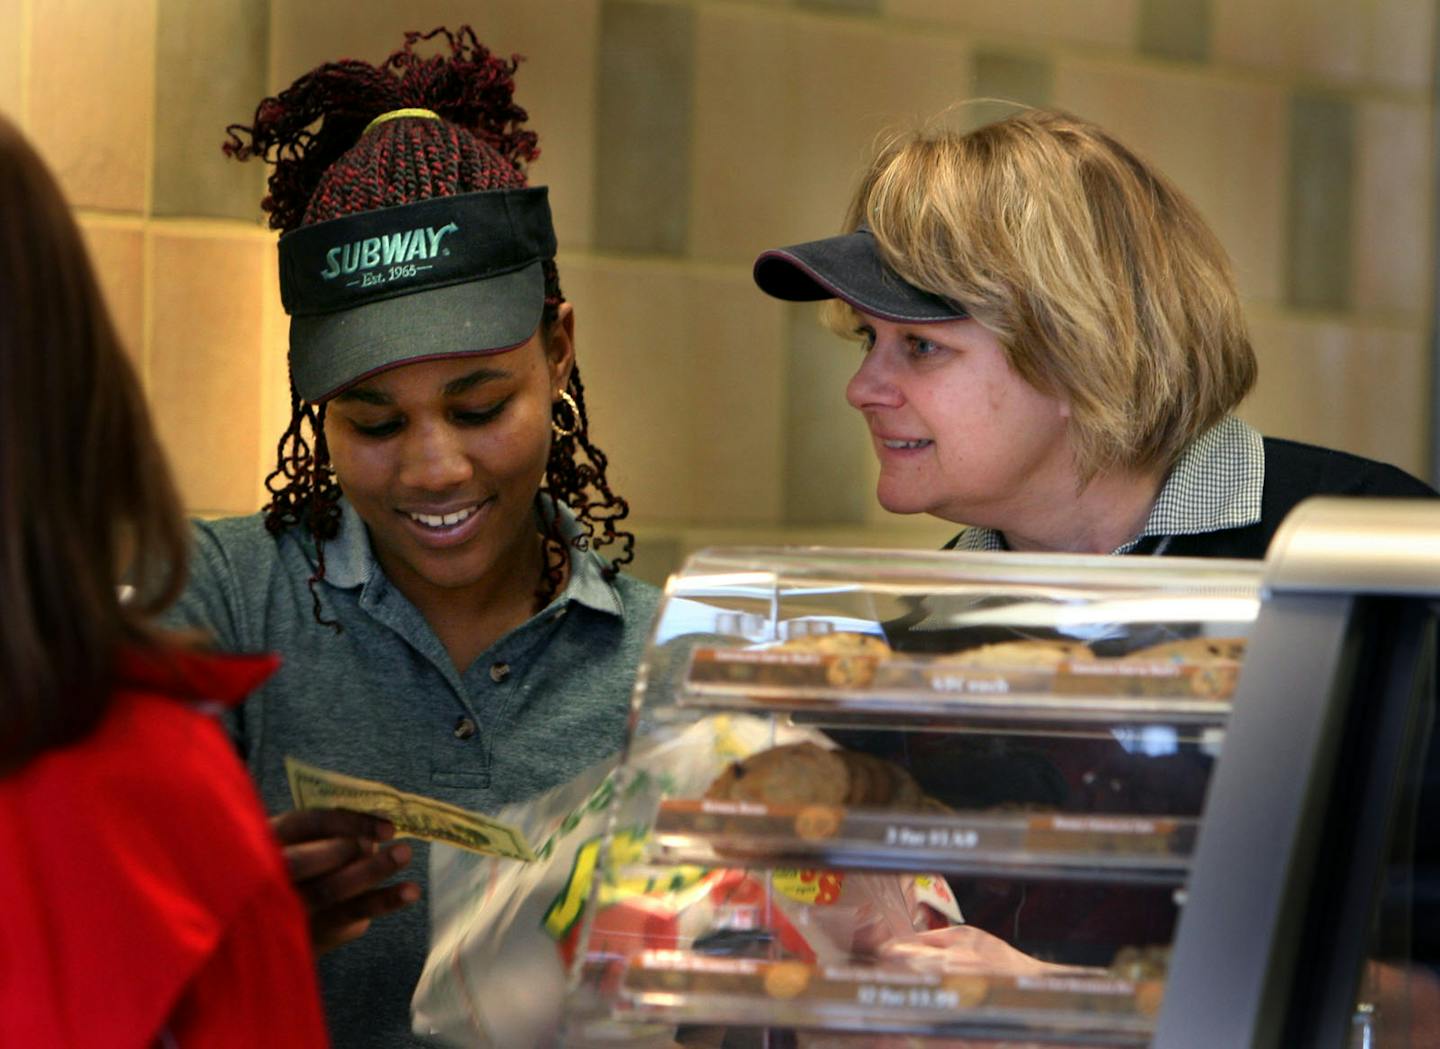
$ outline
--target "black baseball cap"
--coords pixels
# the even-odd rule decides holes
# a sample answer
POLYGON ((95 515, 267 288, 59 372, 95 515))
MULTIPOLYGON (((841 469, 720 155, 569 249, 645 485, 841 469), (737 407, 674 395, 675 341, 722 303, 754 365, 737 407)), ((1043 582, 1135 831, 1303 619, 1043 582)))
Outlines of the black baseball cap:
POLYGON ((448 357, 502 352, 525 343, 539 326, 545 299, 543 262, 555 255, 556 243, 545 186, 457 194, 359 213, 295 229, 279 239, 281 299, 290 318, 290 370, 297 394, 309 402, 322 402, 364 378, 399 364, 448 357))
POLYGON ((903 323, 933 323, 967 318, 970 314, 960 305, 908 283, 888 266, 880 256, 873 234, 863 225, 851 233, 762 252, 754 264, 753 274, 756 284, 769 295, 786 301, 813 301, 837 298, 864 312, 888 321, 903 323))

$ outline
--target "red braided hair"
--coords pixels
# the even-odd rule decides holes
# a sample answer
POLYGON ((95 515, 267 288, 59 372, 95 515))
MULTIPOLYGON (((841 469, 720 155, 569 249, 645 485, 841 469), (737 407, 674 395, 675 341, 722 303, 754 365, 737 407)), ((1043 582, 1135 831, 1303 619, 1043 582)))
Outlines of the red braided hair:
MULTIPOLYGON (((520 128, 529 114, 513 102, 514 78, 521 56, 502 61, 479 42, 469 26, 454 31, 406 32, 404 45, 379 66, 355 60, 327 63, 301 76, 287 90, 258 104, 252 125, 229 125, 225 153, 242 161, 256 155, 275 166, 269 180, 270 193, 262 202, 272 228, 288 231, 303 223, 388 205, 374 202, 318 217, 306 213, 324 175, 357 143, 370 121, 380 114, 403 108, 426 107, 488 148, 489 162, 451 183, 438 170, 434 192, 389 201, 392 205, 447 193, 438 187, 450 184, 449 193, 524 185, 523 165, 539 157, 537 134, 520 128), (451 55, 423 57, 413 51, 416 45, 443 36, 451 55)), ((442 148, 429 156, 429 164, 445 165, 451 161, 442 148)), ((391 126, 413 125, 412 121, 391 121, 391 126)), ((451 135, 452 149, 462 149, 451 135)))
MULTIPOLYGON (((404 46, 377 67, 354 59, 322 65, 258 105, 251 125, 229 125, 225 153, 240 160, 257 156, 274 166, 262 204, 272 227, 283 231, 341 216, 446 195, 526 186, 525 164, 539 157, 537 134, 521 127, 528 113, 513 103, 514 74, 521 57, 496 58, 467 27, 406 33, 404 46), (376 116, 403 108, 427 108, 443 119, 400 117, 367 129, 376 116), (449 54, 421 57, 415 45, 439 38, 449 45, 449 54)), ((277 468, 265 479, 270 498, 264 509, 267 529, 276 534, 299 524, 316 540, 317 570, 309 581, 316 619, 324 623, 315 584, 324 578, 324 543, 338 535, 341 491, 332 473, 324 433, 325 408, 299 399, 292 388, 292 418, 277 447, 277 468)), ((628 514, 628 503, 611 490, 606 474, 607 456, 591 441, 579 367, 573 367, 567 389, 578 408, 572 420, 567 407, 557 408, 561 428, 577 432, 553 439, 542 491, 572 509, 583 532, 572 544, 581 549, 621 544, 603 572, 608 580, 633 558, 634 535, 616 527, 628 514)), ((535 595, 542 606, 558 592, 569 557, 556 515, 543 514, 544 570, 535 595)), ((542 330, 556 323, 563 298, 554 261, 546 259, 542 330)))

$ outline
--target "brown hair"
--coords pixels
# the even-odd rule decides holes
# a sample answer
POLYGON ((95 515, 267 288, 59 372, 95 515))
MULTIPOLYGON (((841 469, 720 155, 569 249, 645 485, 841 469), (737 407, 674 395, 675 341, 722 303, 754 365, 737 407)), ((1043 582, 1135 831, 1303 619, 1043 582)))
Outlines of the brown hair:
MULTIPOLYGON (((868 224, 887 263, 911 284, 964 305, 974 318, 998 335, 1016 372, 1042 392, 1070 399, 1071 433, 1082 482, 1110 469, 1169 468, 1189 443, 1235 408, 1254 383, 1257 369, 1226 253, 1193 204, 1166 178, 1104 130, 1080 118, 1056 111, 1028 110, 967 133, 944 130, 904 134, 880 148, 852 204, 847 228, 868 224)), ((854 330, 843 304, 826 312, 832 326, 854 330)))
POLYGON ((16 128, 0 117, 0 581, 0 769, 13 769, 47 749, 81 738, 99 722, 108 707, 116 661, 122 645, 156 643, 147 620, 177 598, 185 582, 188 530, 164 459, 150 422, 141 387, 112 326, 78 230, 53 176, 16 128), (123 605, 118 589, 123 576, 136 587, 123 605))
MULTIPOLYGON (((378 66, 355 60, 324 64, 302 76, 283 92, 260 102, 251 125, 230 125, 225 152, 241 160, 257 155, 275 165, 263 205, 273 228, 288 231, 302 225, 436 196, 526 186, 525 164, 539 156, 537 135, 521 128, 528 114, 512 100, 518 55, 506 60, 489 52, 467 25, 456 29, 406 33, 404 45, 378 66), (412 106, 429 109, 443 119, 394 118, 366 132, 375 116, 412 106), (416 46, 442 40, 441 54, 423 57, 416 46)), ((633 558, 634 535, 616 527, 628 514, 628 504, 609 487, 606 455, 590 438, 584 387, 578 364, 572 367, 567 389, 577 410, 557 401, 553 420, 566 435, 553 440, 541 490, 573 510, 582 533, 570 543, 582 549, 620 544, 603 571, 608 580, 633 558)), ((315 538, 319 565, 310 582, 316 620, 324 623, 315 584, 324 578, 324 542, 338 535, 340 488, 331 472, 324 432, 325 405, 304 402, 291 387, 291 422, 279 441, 277 468, 265 480, 272 499, 265 507, 266 525, 274 534, 299 524, 315 538)), ((545 567, 535 595, 542 605, 557 593, 569 558, 557 515, 541 514, 545 567)), ((564 301, 554 260, 544 261, 545 297, 541 334, 549 336, 564 301)))

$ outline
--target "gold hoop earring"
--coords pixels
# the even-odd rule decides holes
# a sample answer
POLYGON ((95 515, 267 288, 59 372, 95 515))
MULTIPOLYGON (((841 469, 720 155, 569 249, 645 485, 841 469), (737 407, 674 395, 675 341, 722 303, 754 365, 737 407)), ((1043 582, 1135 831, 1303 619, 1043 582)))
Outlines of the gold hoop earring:
POLYGON ((568 390, 560 390, 558 394, 559 400, 552 403, 552 411, 563 401, 568 408, 572 417, 572 421, 568 428, 561 426, 552 415, 552 430, 555 436, 561 438, 571 437, 579 432, 581 422, 578 405, 568 390))

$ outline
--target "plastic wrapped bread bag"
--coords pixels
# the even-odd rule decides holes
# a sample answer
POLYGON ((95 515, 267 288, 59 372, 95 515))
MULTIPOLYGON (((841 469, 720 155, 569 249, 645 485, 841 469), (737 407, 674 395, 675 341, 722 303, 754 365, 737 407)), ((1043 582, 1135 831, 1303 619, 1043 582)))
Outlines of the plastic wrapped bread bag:
POLYGON ((437 846, 431 849, 432 948, 412 1001, 414 1031, 466 1046, 543 1045, 555 1039, 563 1022, 565 1045, 672 1046, 673 1029, 611 1022, 609 1004, 630 960, 646 951, 669 950, 727 955, 766 954, 825 964, 876 954, 886 944, 959 919, 942 880, 910 875, 758 868, 637 865, 663 797, 699 798, 732 762, 779 744, 825 740, 812 730, 778 729, 770 719, 723 715, 705 718, 666 738, 651 737, 633 750, 623 768, 594 767, 569 783, 495 815, 521 832, 538 858, 528 863, 437 846))

